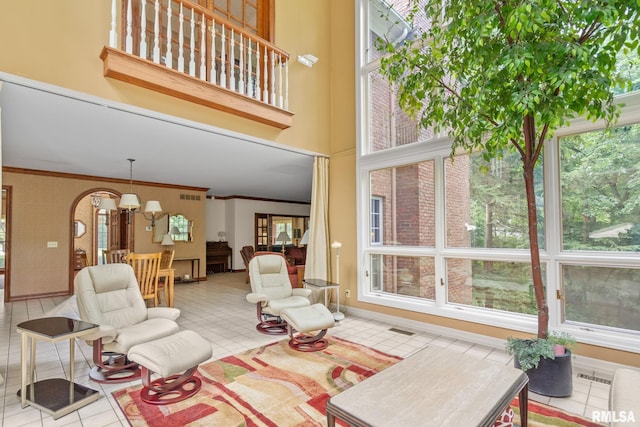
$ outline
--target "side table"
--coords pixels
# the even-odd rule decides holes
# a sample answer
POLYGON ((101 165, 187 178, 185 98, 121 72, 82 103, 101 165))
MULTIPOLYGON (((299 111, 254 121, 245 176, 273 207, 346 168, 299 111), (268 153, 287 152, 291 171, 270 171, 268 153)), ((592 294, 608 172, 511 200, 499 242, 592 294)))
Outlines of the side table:
POLYGON ((100 398, 99 391, 74 383, 75 338, 94 332, 98 329, 100 325, 63 317, 49 317, 26 321, 17 325, 17 332, 21 334, 21 388, 17 393, 23 409, 28 404, 52 415, 55 420, 100 398), (69 380, 60 378, 46 379, 34 382, 36 347, 37 340, 54 343, 69 339, 70 347, 70 363, 69 380), (27 362, 27 355, 30 342, 30 356, 27 362))
POLYGON ((331 313, 336 321, 344 320, 344 314, 339 311, 339 290, 340 284, 331 282, 321 279, 309 279, 303 279, 303 283, 307 288, 307 286, 315 289, 320 289, 324 291, 325 302, 324 305, 328 307, 327 292, 328 289, 338 289, 337 303, 338 305, 338 311, 331 313))

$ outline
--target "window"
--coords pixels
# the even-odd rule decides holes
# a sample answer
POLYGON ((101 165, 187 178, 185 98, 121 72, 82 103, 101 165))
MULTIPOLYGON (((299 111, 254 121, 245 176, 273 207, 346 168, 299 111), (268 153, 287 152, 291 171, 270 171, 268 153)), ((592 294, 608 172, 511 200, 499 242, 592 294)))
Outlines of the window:
POLYGON ((377 291, 389 294, 413 297, 423 299, 435 300, 435 274, 434 259, 431 257, 421 257, 386 255, 377 254, 371 257, 371 262, 370 271, 372 271, 370 287, 372 291, 377 291))
POLYGON ((109 225, 110 211, 103 209, 96 209, 96 219, 95 224, 97 224, 96 231, 96 249, 95 251, 97 264, 103 264, 105 260, 103 256, 99 256, 104 253, 104 251, 109 249, 109 225))
POLYGON ((529 263, 507 262, 450 258, 446 260, 447 288, 447 302, 452 304, 473 306, 487 309, 536 315, 537 311, 531 276, 531 267, 529 263))
POLYGON ((640 124, 616 127, 609 132, 599 130, 561 138, 559 143, 562 201, 563 247, 567 250, 615 251, 634 252, 640 251, 640 171, 640 124))
MULTIPOLYGON (((460 154, 450 159, 450 140, 421 128, 398 108, 397 92, 379 73, 380 52, 375 49, 375 39, 381 37, 402 42, 412 37, 403 22, 404 0, 387 1, 399 6, 394 12, 393 25, 384 26, 382 0, 358 0, 364 17, 358 47, 359 80, 356 97, 359 103, 357 174, 361 220, 357 221, 362 263, 358 271, 359 301, 397 308, 534 333, 537 327, 535 299, 532 287, 526 202, 519 155, 510 153, 486 163, 481 153, 460 154)), ((640 141, 640 71, 631 58, 621 58, 621 71, 633 77, 633 87, 619 90, 625 95, 619 126, 605 133, 599 124, 578 119, 546 143, 544 157, 535 171, 539 238, 543 276, 552 329, 569 332, 578 339, 629 351, 640 330, 640 141)))
POLYGON ((622 262, 614 260, 615 254, 632 257, 640 252, 640 188, 637 184, 640 177, 640 123, 617 127, 609 131, 597 130, 560 138, 559 145, 562 216, 562 249, 583 258, 579 265, 562 264, 561 269, 562 284, 565 297, 564 313, 566 321, 588 324, 592 327, 602 326, 640 331, 640 271, 636 261, 632 268, 603 264, 603 259, 611 259, 610 264, 622 262), (605 258, 599 254, 608 253, 605 258))
POLYGON ((640 333, 640 268, 617 268, 588 266, 562 265, 562 277, 566 302, 565 311, 566 321, 607 327, 632 330, 640 333))
MULTIPOLYGON (((421 246, 435 246, 435 224, 434 161, 428 161, 397 167, 374 170, 370 172, 370 190, 381 201, 385 201, 379 206, 371 204, 381 211, 376 216, 385 220, 384 224, 380 227, 384 232, 377 244, 396 246, 400 245, 421 246)), ((370 217, 375 216, 372 210, 370 217)))
MULTIPOLYGON (((479 248, 529 248, 528 227, 528 216, 522 169, 518 155, 514 153, 506 153, 502 159, 494 159, 487 165, 480 152, 472 155, 466 154, 458 154, 453 161, 449 157, 445 161, 445 192, 446 242, 447 247, 460 248, 466 247, 479 248), (486 173, 481 167, 486 167, 486 173)), ((538 206, 539 228, 539 246, 544 249, 544 227, 542 206, 538 206)), ((537 198, 541 204, 544 196, 542 185, 542 167, 540 162, 537 172, 537 198)))
POLYGON ((375 196, 371 198, 371 222, 370 227, 371 231, 370 236, 372 245, 377 245, 382 243, 382 213, 381 209, 383 201, 384 200, 380 197, 375 196))
POLYGON ((271 30, 271 19, 273 7, 273 0, 198 0, 197 3, 206 8, 213 11, 217 15, 222 17, 239 27, 266 40, 273 41, 271 30))

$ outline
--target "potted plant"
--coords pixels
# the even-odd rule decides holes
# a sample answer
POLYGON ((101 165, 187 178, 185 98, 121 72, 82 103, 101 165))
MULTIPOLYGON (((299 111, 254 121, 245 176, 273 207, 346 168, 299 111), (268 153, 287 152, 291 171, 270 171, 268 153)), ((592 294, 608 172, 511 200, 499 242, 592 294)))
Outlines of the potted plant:
POLYGON ((529 390, 546 396, 559 397, 571 396, 572 390, 571 348, 577 343, 569 334, 553 332, 544 339, 538 338, 524 339, 511 337, 507 339, 506 348, 507 353, 514 356, 515 367, 523 370, 529 377, 529 390))
MULTIPOLYGON (((560 127, 569 125, 571 119, 578 117, 602 121, 608 126, 617 121, 621 107, 614 103, 614 89, 630 87, 630 81, 618 73, 618 56, 621 51, 638 51, 638 7, 626 2, 561 2, 542 0, 488 2, 484 0, 410 0, 407 14, 412 30, 405 39, 379 40, 378 47, 384 54, 381 59, 381 74, 393 84, 400 108, 418 121, 421 127, 448 134, 451 141, 451 153, 482 151, 486 160, 501 158, 507 150, 520 156, 526 195, 531 272, 537 311, 537 333, 535 339, 518 344, 512 339, 514 353, 518 347, 541 355, 543 361, 556 360, 549 352, 549 311, 542 273, 538 240, 538 208, 536 201, 534 170, 539 161, 544 145, 560 127)), ((390 11, 389 16, 396 20, 398 15, 390 11)))

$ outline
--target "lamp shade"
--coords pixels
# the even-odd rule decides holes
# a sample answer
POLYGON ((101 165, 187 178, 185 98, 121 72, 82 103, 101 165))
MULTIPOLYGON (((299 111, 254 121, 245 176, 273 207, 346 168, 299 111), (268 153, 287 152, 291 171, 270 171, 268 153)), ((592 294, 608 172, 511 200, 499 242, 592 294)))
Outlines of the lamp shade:
POLYGON ((115 205, 115 200, 108 197, 105 197, 101 198, 100 203, 98 207, 98 209, 111 211, 112 210, 117 210, 116 203, 115 205))
POLYGON ((307 245, 309 241, 309 231, 307 228, 304 233, 300 242, 300 244, 305 245, 307 245))
POLYGON ((171 228, 170 233, 172 235, 177 235, 181 234, 180 229, 179 231, 178 227, 175 226, 171 228))
POLYGON ((331 243, 331 248, 337 249, 341 248, 342 244, 341 242, 335 241, 331 243))
POLYGON ((290 238, 287 232, 285 231, 283 231, 278 234, 276 241, 281 242, 286 242, 290 240, 290 238))
POLYGON ((162 211, 161 205, 160 205, 159 201, 151 200, 152 201, 147 201, 145 205, 144 212, 151 213, 158 213, 162 211))
POLYGON ((161 245, 166 246, 175 244, 170 234, 164 234, 161 243, 161 245))
POLYGON ((140 203, 137 194, 127 193, 122 195, 120 201, 119 206, 120 208, 129 209, 136 209, 140 207, 140 203))

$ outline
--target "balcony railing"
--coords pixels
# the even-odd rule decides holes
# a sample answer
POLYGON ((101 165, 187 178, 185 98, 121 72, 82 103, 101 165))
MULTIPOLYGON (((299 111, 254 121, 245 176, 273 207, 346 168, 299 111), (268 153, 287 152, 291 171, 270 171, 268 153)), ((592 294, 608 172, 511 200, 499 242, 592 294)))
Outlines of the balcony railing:
POLYGON ((210 11, 187 0, 121 0, 122 8, 118 11, 118 0, 112 0, 109 45, 103 49, 104 75, 284 129, 291 126, 293 114, 288 111, 288 70, 289 54, 268 42, 216 16, 210 11))

